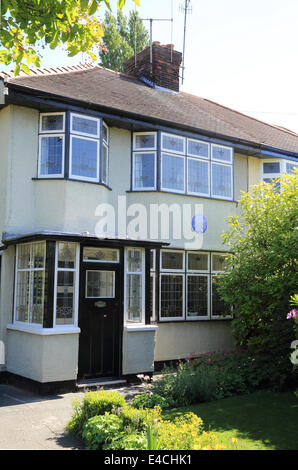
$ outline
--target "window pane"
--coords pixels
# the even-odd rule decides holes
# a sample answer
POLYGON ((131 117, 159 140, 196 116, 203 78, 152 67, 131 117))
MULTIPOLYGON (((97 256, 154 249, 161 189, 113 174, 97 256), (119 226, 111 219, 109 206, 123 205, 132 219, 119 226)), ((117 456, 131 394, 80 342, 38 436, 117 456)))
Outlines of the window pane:
POLYGON ((66 268, 73 269, 75 268, 76 250, 76 245, 73 243, 59 242, 58 245, 58 268, 66 268))
POLYGON ((28 309, 29 297, 29 285, 30 271, 22 271, 17 273, 16 300, 15 298, 16 306, 16 321, 27 322, 29 321, 28 309))
POLYGON ((286 172, 289 173, 294 173, 295 168, 298 168, 298 165, 294 163, 291 163, 287 162, 286 165, 286 172))
POLYGON ((212 159, 221 160, 219 161, 228 162, 232 163, 232 149, 230 148, 219 146, 212 145, 211 147, 212 155, 212 159))
POLYGON ((263 163, 263 173, 275 173, 279 174, 280 172, 280 163, 278 162, 269 162, 267 163, 263 163))
POLYGON ((127 274, 126 297, 127 321, 136 322, 141 322, 142 320, 142 274, 127 274))
POLYGON ((172 252, 168 251, 170 252, 162 252, 161 268, 164 269, 170 269, 179 270, 183 269, 184 253, 185 252, 172 252))
POLYGON ((171 155, 163 154, 162 157, 162 188, 165 189, 184 191, 184 158, 172 156, 171 155))
POLYGON ((203 270, 207 271, 208 269, 208 254, 194 253, 188 253, 188 270, 198 270, 202 271, 203 270))
POLYGON ((92 140, 84 139, 77 137, 72 137, 72 165, 71 172, 72 176, 77 176, 94 179, 97 179, 98 175, 98 142, 92 140))
POLYGON ((191 276, 191 275, 187 277, 187 317, 195 317, 208 316, 208 280, 207 276, 191 276))
POLYGON ((156 279, 155 274, 151 274, 150 279, 150 318, 154 321, 156 320, 155 313, 155 289, 156 279))
POLYGON ((74 320, 74 289, 75 273, 67 271, 57 271, 57 289, 56 312, 56 325, 73 324, 74 320))
POLYGON ((103 143, 102 148, 102 183, 103 181, 106 185, 108 182, 108 149, 103 143))
POLYGON ((115 286, 115 273, 112 271, 86 271, 86 298, 111 298, 115 297, 115 292, 114 294, 115 286))
POLYGON ((45 266, 45 257, 46 245, 43 241, 42 243, 36 243, 32 245, 32 267, 35 268, 44 268, 45 266))
POLYGON ((263 178, 263 180, 265 183, 269 183, 269 184, 273 183, 274 184, 274 188, 276 192, 279 192, 280 190, 280 181, 278 179, 274 178, 263 178))
POLYGON ((221 298, 217 290, 216 283, 215 285, 216 279, 213 275, 212 280, 212 316, 219 316, 223 315, 230 316, 231 314, 231 306, 224 302, 221 298))
POLYGON ((86 117, 72 115, 72 126, 71 131, 88 134, 96 136, 100 135, 99 134, 98 130, 99 128, 99 121, 97 120, 90 119, 86 117))
POLYGON ((107 144, 108 142, 108 130, 107 126, 103 124, 102 129, 102 135, 103 139, 107 144))
POLYGON ((212 271, 224 271, 225 265, 225 261, 226 255, 214 254, 212 254, 212 271))
POLYGON ((224 165, 212 164, 212 195, 217 196, 228 198, 232 198, 232 167, 224 165))
POLYGON ((150 154, 146 153, 142 154, 134 154, 134 188, 155 188, 155 153, 150 154))
POLYGON ((142 251, 138 250, 129 249, 127 252, 127 271, 130 272, 142 272, 142 251))
POLYGON ((151 149, 156 147, 155 140, 155 138, 156 134, 135 134, 134 137, 135 140, 134 141, 135 149, 151 149))
POLYGON ((20 269, 29 269, 30 267, 30 259, 31 245, 29 244, 25 244, 27 245, 19 245, 18 248, 18 255, 17 268, 20 269))
POLYGON ((182 275, 161 275, 161 302, 160 309, 162 318, 173 317, 182 317, 184 312, 183 311, 183 282, 184 280, 182 275))
POLYGON ((30 322, 33 323, 42 324, 43 320, 44 298, 44 271, 32 271, 31 274, 31 287, 30 318, 30 322))
POLYGON ((171 152, 185 153, 185 139, 181 137, 173 135, 162 134, 162 149, 164 150, 173 151, 171 152))
POLYGON ((63 124, 64 116, 62 115, 58 115, 52 114, 54 115, 45 115, 41 116, 41 130, 44 131, 62 131, 63 129, 63 124))
POLYGON ((118 262, 119 260, 119 250, 115 249, 104 248, 90 247, 85 247, 83 250, 83 257, 84 261, 91 261, 112 262, 118 262))
POLYGON ((209 195, 209 163, 197 160, 188 159, 188 191, 193 193, 197 193, 209 195))
POLYGON ((62 136, 42 136, 40 143, 41 147, 40 152, 40 175, 62 175, 62 166, 63 148, 63 144, 64 140, 62 136))
POLYGON ((209 144, 200 141, 188 139, 188 155, 193 155, 208 158, 209 156, 209 144))

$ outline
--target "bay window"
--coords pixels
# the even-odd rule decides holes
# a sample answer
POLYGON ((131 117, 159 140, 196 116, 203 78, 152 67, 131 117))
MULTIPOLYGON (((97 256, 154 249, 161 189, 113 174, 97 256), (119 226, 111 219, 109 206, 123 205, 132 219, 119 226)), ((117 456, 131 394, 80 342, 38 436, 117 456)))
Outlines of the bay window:
POLYGON ((133 134, 132 181, 132 190, 152 190, 170 192, 212 198, 233 200, 233 148, 222 145, 214 144, 196 139, 183 137, 175 134, 171 134, 158 131, 143 133, 139 132, 133 134))
POLYGON ((280 159, 267 159, 262 161, 261 173, 261 177, 262 181, 266 183, 270 183, 275 182, 275 186, 278 191, 280 187, 280 181, 275 180, 282 177, 282 175, 286 173, 289 174, 293 173, 298 166, 296 162, 288 160, 280 159))
POLYGON ((38 178, 66 178, 89 182, 108 184, 108 157, 109 153, 108 132, 108 128, 104 122, 99 118, 70 112, 66 113, 43 113, 40 115, 39 140, 38 178))
POLYGON ((231 314, 231 308, 221 300, 216 288, 214 279, 223 273, 226 255, 222 253, 215 253, 196 251, 190 251, 163 249, 160 254, 159 317, 159 321, 190 321, 199 320, 222 319, 222 313, 226 317, 230 318, 231 314))

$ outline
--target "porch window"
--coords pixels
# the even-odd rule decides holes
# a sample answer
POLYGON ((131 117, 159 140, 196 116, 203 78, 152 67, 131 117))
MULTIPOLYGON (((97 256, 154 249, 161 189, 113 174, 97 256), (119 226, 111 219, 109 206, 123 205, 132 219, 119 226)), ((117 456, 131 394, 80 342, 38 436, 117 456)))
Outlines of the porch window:
POLYGON ((22 244, 17 246, 16 259, 16 271, 15 294, 15 309, 14 316, 15 322, 20 322, 28 324, 35 324, 40 325, 43 323, 44 303, 45 268, 46 246, 45 242, 40 242, 29 244, 22 244))
POLYGON ((55 282, 54 316, 56 326, 63 325, 74 325, 76 321, 77 306, 78 300, 78 249, 77 244, 65 242, 56 242, 55 282))
POLYGON ((145 285, 145 281, 144 277, 145 273, 144 250, 135 248, 128 248, 125 253, 125 269, 126 273, 125 276, 125 317, 127 322, 134 323, 144 323, 145 303, 145 297, 144 293, 145 285))

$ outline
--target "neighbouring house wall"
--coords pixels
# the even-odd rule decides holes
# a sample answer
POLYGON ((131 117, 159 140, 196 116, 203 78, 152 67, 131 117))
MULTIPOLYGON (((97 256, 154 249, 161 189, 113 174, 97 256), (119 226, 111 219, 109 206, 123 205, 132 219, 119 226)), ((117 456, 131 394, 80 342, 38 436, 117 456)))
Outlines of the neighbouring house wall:
POLYGON ((249 156, 248 159, 248 182, 249 188, 254 185, 259 184, 261 181, 261 173, 260 175, 261 169, 261 162, 259 158, 249 156))
POLYGON ((3 232, 5 224, 7 214, 8 204, 8 197, 7 193, 8 185, 8 166, 10 162, 8 157, 10 153, 11 131, 11 110, 8 106, 0 111, 0 175, 0 234, 3 232))

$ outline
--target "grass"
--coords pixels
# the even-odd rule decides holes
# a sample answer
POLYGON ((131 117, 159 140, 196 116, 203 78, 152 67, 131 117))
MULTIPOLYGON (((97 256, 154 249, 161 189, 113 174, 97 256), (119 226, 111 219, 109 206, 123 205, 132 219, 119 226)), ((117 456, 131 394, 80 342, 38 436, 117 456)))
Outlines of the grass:
POLYGON ((247 395, 242 395, 206 403, 197 404, 182 408, 177 408, 164 413, 166 419, 170 419, 190 411, 202 418, 205 429, 214 432, 220 443, 226 445, 228 450, 298 450, 298 399, 293 392, 280 393, 269 391, 260 391, 247 395), (234 436, 239 440, 236 444, 232 443, 234 436))

